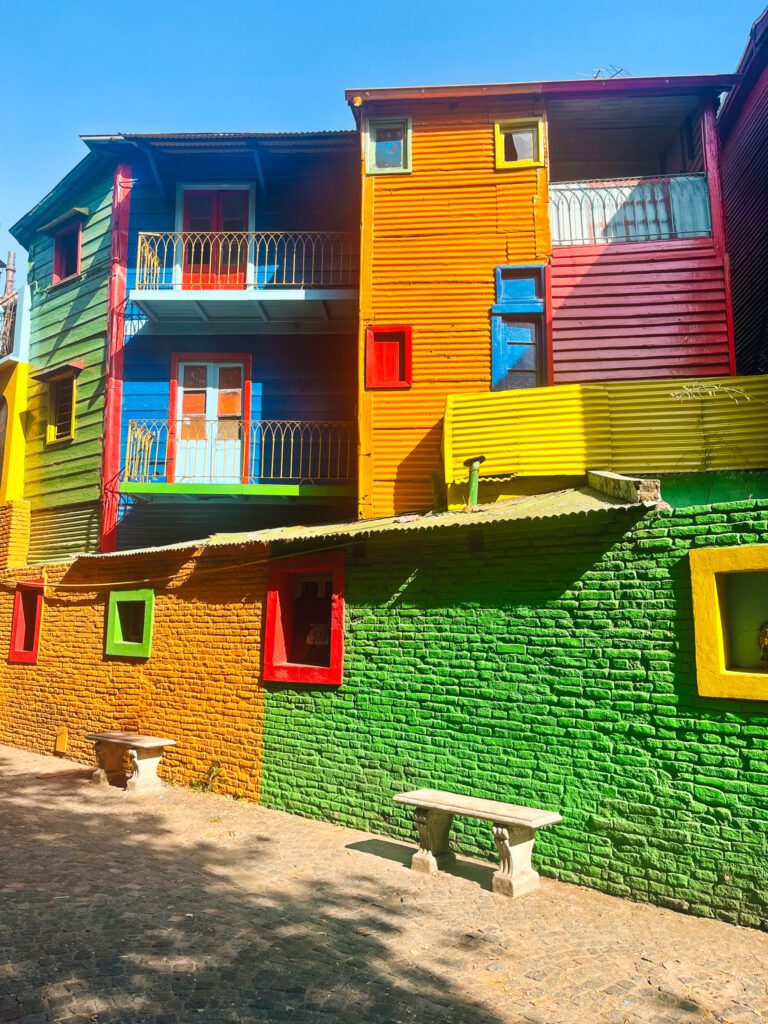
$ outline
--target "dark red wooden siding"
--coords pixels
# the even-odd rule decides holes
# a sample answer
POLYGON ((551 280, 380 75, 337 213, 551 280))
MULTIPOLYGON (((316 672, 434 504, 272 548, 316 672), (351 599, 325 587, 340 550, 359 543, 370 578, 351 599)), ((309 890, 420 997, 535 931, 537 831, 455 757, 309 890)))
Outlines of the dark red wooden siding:
POLYGON ((553 383, 692 376, 725 375, 730 373, 728 326, 724 261, 710 238, 680 241, 556 247, 551 262, 553 383))
MULTIPOLYGON (((723 143, 721 161, 724 204, 731 265, 737 369, 744 374, 768 372, 768 65, 758 78, 723 143)), ((768 38, 764 44, 763 59, 768 52, 768 38)))

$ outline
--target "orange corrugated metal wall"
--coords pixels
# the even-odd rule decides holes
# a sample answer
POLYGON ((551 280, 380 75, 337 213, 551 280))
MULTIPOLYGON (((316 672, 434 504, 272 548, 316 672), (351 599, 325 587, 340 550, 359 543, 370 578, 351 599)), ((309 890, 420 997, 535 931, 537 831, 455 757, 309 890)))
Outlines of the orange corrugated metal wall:
POLYGON ((494 301, 494 269, 499 264, 547 261, 551 252, 546 168, 495 170, 494 123, 498 119, 535 116, 544 112, 535 103, 475 101, 460 102, 421 102, 410 111, 392 106, 370 112, 372 116, 412 114, 412 173, 364 176, 361 272, 359 515, 366 517, 429 509, 433 502, 431 473, 441 471, 441 421, 448 393, 488 390, 490 375, 490 308, 494 301), (367 325, 410 324, 413 330, 413 384, 409 391, 366 391, 364 384, 364 340, 367 325))

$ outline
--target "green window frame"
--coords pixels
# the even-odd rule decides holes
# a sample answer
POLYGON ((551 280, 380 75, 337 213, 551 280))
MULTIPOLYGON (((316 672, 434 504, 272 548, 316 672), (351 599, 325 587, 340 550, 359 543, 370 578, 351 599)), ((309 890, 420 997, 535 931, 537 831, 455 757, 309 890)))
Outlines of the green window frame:
POLYGON ((111 591, 108 600, 105 651, 108 656, 139 658, 147 658, 151 655, 155 594, 152 589, 111 591))
POLYGON ((366 173, 372 175, 395 174, 411 173, 412 164, 412 150, 411 146, 412 128, 412 120, 409 115, 399 117, 381 117, 367 119, 365 125, 364 141, 366 173), (377 165, 377 145, 379 141, 379 133, 397 131, 402 133, 401 163, 395 166, 377 165))

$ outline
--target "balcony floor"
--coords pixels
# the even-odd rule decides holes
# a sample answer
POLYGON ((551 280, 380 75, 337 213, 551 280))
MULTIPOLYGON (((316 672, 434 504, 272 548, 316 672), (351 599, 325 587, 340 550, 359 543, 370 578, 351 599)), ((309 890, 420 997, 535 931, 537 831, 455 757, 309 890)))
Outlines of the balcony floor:
POLYGON ((357 289, 274 289, 255 288, 239 290, 153 290, 133 289, 128 297, 144 314, 151 325, 164 330, 170 327, 194 328, 208 330, 219 327, 245 329, 251 332, 273 333, 301 328, 328 332, 348 329, 357 325, 358 295, 357 289))
POLYGON ((356 485, 352 483, 325 483, 321 484, 303 483, 230 484, 202 483, 138 483, 130 482, 121 484, 121 493, 144 501, 163 502, 194 501, 198 500, 230 502, 234 500, 271 502, 294 499, 327 500, 356 496, 356 485))

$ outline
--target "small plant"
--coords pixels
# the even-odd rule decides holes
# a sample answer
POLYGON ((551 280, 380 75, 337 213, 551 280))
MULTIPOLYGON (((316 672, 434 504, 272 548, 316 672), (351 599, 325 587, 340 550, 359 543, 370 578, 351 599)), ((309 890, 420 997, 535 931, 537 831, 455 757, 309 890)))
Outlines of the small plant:
POLYGON ((190 783, 190 787, 193 791, 200 792, 212 792, 217 778, 223 774, 220 761, 212 761, 203 777, 190 783))

